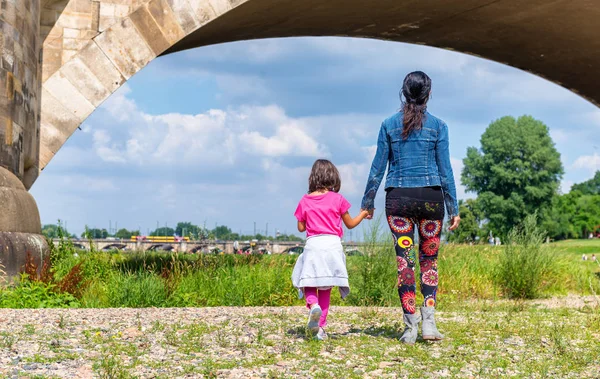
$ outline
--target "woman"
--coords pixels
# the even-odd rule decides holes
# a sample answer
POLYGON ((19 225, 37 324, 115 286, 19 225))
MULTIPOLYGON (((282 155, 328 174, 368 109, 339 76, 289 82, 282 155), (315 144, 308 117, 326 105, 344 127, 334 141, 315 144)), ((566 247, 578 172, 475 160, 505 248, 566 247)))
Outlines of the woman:
POLYGON ((416 290, 415 275, 416 254, 413 248, 414 228, 419 230, 419 262, 421 274, 421 290, 425 299, 421 312, 423 340, 440 340, 444 337, 437 329, 434 318, 438 280, 437 259, 444 214, 444 202, 451 221, 450 230, 456 229, 460 221, 454 180, 449 153, 448 127, 444 122, 427 112, 427 105, 431 92, 431 80, 425 73, 418 71, 406 75, 401 94, 404 98, 402 110, 383 121, 378 138, 377 149, 371 168, 361 208, 369 212, 372 219, 375 197, 386 169, 389 165, 385 186, 386 194, 386 216, 394 241, 398 267, 398 290, 404 313, 405 328, 400 341, 411 344, 416 341, 420 317, 416 314, 415 295, 416 290))

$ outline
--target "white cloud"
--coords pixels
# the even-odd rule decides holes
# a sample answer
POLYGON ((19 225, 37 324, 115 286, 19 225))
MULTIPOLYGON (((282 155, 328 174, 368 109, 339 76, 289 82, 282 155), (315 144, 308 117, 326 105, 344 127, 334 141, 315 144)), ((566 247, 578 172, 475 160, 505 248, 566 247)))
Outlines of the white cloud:
POLYGON ((134 101, 127 96, 131 93, 131 90, 127 84, 125 84, 118 89, 114 94, 110 96, 104 104, 102 109, 105 109, 116 119, 120 121, 125 121, 129 120, 131 115, 137 111, 137 107, 134 101))
POLYGON ((451 164, 455 180, 456 190, 458 199, 463 199, 472 198, 476 196, 471 193, 467 194, 465 186, 461 184, 461 175, 464 165, 462 160, 451 156, 451 164))
POLYGON ((196 115, 173 113, 161 115, 149 115, 139 110, 133 101, 124 96, 118 102, 105 105, 109 115, 117 121, 124 121, 112 107, 120 108, 123 104, 127 104, 129 114, 126 129, 122 125, 105 123, 113 128, 97 128, 93 133, 93 144, 95 152, 102 160, 108 162, 158 166, 171 165, 175 163, 186 165, 215 166, 231 166, 240 162, 262 157, 278 158, 287 157, 316 157, 329 155, 327 148, 315 140, 313 130, 305 121, 288 117, 282 109, 276 106, 246 106, 235 109, 225 110, 215 109, 196 115), (112 133, 122 135, 121 140, 114 140, 110 137, 112 133))
POLYGON ((575 184, 573 181, 569 180, 563 180, 560 185, 560 190, 562 194, 566 194, 570 192, 571 187, 575 184))
POLYGON ((596 153, 592 155, 586 155, 578 157, 572 165, 572 168, 586 170, 593 173, 600 169, 600 155, 596 153))
POLYGON ((126 160, 121 155, 118 149, 115 144, 111 143, 111 138, 108 132, 105 130, 100 129, 93 132, 93 143, 96 153, 102 160, 106 162, 125 163, 126 160))
POLYGON ((554 128, 549 130, 552 140, 556 143, 563 143, 569 140, 570 137, 572 137, 572 134, 562 129, 558 129, 554 128))

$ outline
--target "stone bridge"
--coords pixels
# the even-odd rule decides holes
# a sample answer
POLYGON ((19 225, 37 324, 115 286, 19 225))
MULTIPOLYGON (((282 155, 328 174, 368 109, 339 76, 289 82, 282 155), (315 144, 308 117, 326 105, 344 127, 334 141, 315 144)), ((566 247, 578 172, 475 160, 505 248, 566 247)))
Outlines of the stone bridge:
POLYGON ((600 3, 596 0, 212 0, 1 0, 2 44, 0 66, 0 219, 0 261, 11 275, 22 262, 26 250, 42 256, 46 243, 40 235, 40 218, 35 201, 27 191, 64 143, 87 117, 120 86, 158 56, 196 47, 225 42, 261 38, 299 36, 345 36, 383 39, 438 47, 483 57, 525 70, 559 84, 596 104, 600 104, 600 3))
MULTIPOLYGON (((72 241, 75 246, 89 251, 92 244, 96 250, 111 249, 115 249, 131 251, 147 251, 152 250, 160 246, 169 246, 173 252, 195 253, 205 251, 210 251, 215 248, 218 248, 224 252, 229 254, 234 252, 234 241, 204 241, 160 242, 105 239, 95 239, 93 240, 74 240, 72 241)), ((256 244, 256 249, 264 248, 274 254, 279 254, 284 253, 287 249, 299 246, 303 246, 304 242, 265 241, 261 241, 256 244)), ((345 242, 344 246, 346 250, 360 250, 362 247, 362 243, 350 242, 345 242)), ((241 242, 239 244, 241 249, 250 244, 241 242)), ((54 245, 58 244, 60 240, 54 239, 54 245)))

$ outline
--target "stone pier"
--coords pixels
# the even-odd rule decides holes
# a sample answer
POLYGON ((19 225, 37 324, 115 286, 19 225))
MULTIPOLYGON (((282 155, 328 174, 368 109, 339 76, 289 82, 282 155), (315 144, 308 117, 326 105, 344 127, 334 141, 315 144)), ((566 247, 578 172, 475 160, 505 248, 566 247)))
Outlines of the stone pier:
POLYGON ((0 42, 1 46, 0 81, 0 262, 8 275, 15 275, 24 262, 28 251, 37 259, 41 259, 48 247, 41 233, 40 216, 34 199, 27 191, 24 182, 33 183, 39 171, 38 166, 40 126, 40 96, 41 82, 39 78, 41 65, 39 29, 40 22, 40 0, 2 0, 0 10, 0 42))

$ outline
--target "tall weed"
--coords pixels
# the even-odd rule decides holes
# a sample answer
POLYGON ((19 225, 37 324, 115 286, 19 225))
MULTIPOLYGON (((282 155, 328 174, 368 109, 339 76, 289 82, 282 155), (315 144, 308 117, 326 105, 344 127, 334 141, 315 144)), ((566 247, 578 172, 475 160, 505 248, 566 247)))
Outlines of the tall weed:
POLYGON ((549 285, 552 274, 558 272, 552 252, 543 242, 546 235, 537 225, 537 215, 528 215, 523 223, 509 232, 506 245, 500 257, 496 278, 504 294, 509 298, 530 299, 539 297, 545 287, 549 285))
POLYGON ((363 248, 365 253, 364 257, 358 257, 356 261, 360 260, 360 265, 354 266, 349 265, 349 272, 351 288, 351 292, 348 298, 348 303, 362 306, 367 305, 382 306, 391 305, 397 297, 397 293, 395 289, 397 275, 396 271, 395 254, 389 233, 381 228, 381 216, 374 222, 370 223, 364 237, 365 243, 363 248))

